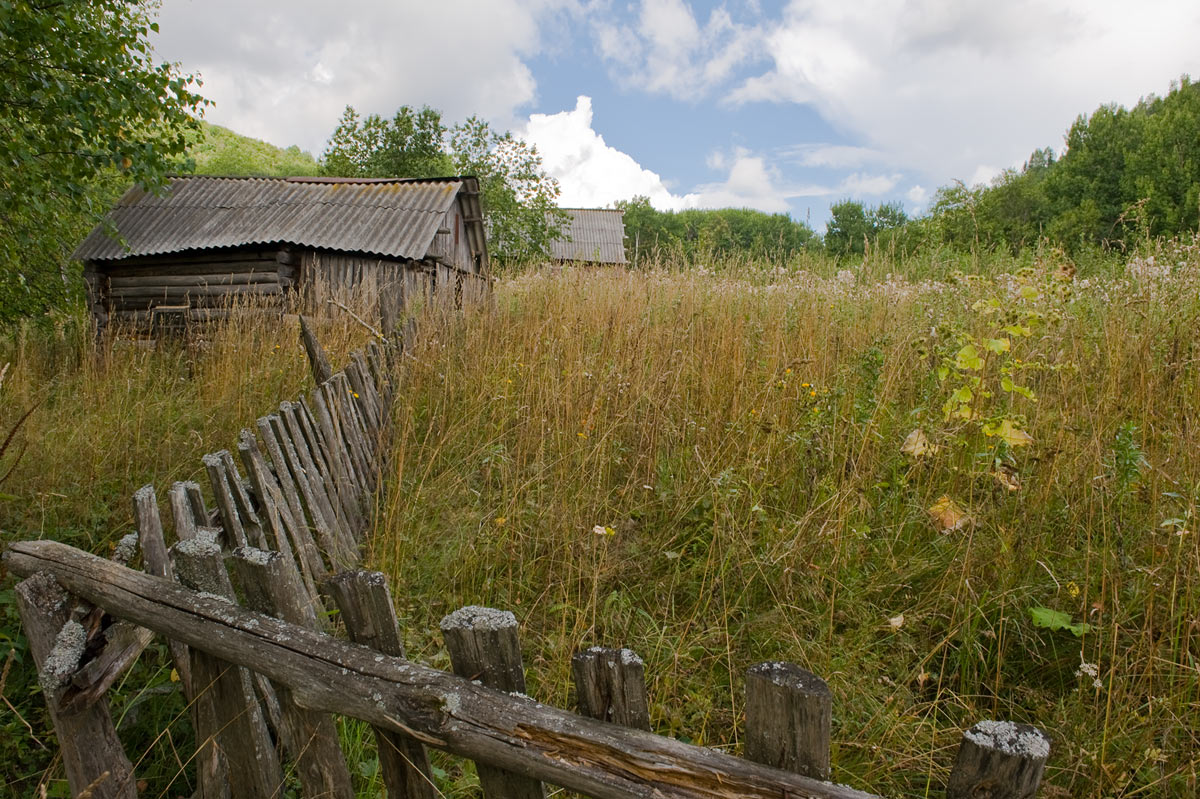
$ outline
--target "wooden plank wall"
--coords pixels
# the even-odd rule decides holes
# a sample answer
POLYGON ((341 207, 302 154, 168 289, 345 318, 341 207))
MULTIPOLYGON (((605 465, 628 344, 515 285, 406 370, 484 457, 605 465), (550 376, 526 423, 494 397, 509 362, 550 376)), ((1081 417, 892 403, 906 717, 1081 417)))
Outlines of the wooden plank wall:
POLYGON ((435 235, 428 252, 428 257, 432 259, 441 259, 444 263, 455 266, 466 272, 477 272, 477 265, 472 255, 459 202, 455 202, 445 216, 441 227, 448 232, 435 235))

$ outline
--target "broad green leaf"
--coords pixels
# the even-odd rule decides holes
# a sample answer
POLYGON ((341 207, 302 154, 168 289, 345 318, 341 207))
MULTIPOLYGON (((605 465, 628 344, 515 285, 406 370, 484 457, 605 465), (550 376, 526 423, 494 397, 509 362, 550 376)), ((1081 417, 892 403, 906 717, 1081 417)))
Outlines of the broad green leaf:
POLYGON ((1010 419, 1004 419, 997 423, 990 423, 983 426, 982 430, 988 437, 999 437, 1012 447, 1026 446, 1032 444, 1034 440, 1029 434, 1016 427, 1010 419))
POLYGON ((1034 399, 1034 393, 1029 387, 1015 384, 1010 377, 1006 375, 1001 380, 1001 386, 1004 391, 1018 394, 1029 399, 1034 399))
POLYGON ((1030 608, 1030 615, 1034 626, 1053 631, 1066 630, 1079 637, 1091 629, 1091 625, 1085 622, 1073 623, 1071 615, 1066 613, 1039 606, 1030 608))
POLYGON ((967 344, 960 349, 955 358, 956 369, 977 370, 982 368, 984 363, 983 359, 979 354, 974 344, 967 344))
POLYGON ((1009 351, 1010 347, 1010 340, 1006 338, 998 338, 996 339, 988 339, 986 343, 986 348, 990 351, 996 354, 1000 354, 1009 351))

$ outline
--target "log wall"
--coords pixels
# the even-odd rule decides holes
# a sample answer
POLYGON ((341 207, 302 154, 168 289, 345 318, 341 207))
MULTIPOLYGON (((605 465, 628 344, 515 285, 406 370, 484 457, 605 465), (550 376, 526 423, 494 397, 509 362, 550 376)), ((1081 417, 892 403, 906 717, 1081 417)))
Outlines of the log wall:
POLYGON ((131 258, 118 261, 89 262, 84 269, 91 309, 101 330, 111 323, 123 323, 139 328, 160 326, 175 327, 187 322, 195 322, 225 315, 233 299, 262 302, 280 299, 298 283, 295 256, 288 249, 275 247, 181 253, 131 258))

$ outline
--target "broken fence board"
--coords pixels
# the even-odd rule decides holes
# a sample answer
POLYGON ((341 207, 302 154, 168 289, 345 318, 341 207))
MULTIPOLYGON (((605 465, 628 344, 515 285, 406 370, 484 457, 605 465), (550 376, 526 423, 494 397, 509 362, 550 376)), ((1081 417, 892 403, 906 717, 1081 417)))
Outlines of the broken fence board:
POLYGON ((206 598, 164 580, 130 570, 54 541, 12 543, 5 556, 9 570, 21 576, 46 569, 67 589, 114 614, 266 674, 271 679, 288 684, 307 708, 344 714, 418 738, 425 743, 601 799, 642 799, 656 795, 680 799, 775 799, 787 795, 825 799, 863 799, 870 795, 842 786, 828 784, 676 740, 596 721, 489 688, 415 663, 396 659, 213 599, 206 598))
POLYGON ((71 605, 69 596, 50 573, 35 573, 16 586, 15 592, 18 612, 35 662, 39 670, 51 718, 61 749, 63 763, 72 795, 79 795, 92 785, 92 799, 136 799, 137 794, 132 765, 125 753, 117 736, 107 702, 102 700, 73 712, 66 712, 59 707, 65 681, 74 670, 83 651, 86 634, 78 622, 70 622, 74 627, 63 628, 68 623, 71 605))

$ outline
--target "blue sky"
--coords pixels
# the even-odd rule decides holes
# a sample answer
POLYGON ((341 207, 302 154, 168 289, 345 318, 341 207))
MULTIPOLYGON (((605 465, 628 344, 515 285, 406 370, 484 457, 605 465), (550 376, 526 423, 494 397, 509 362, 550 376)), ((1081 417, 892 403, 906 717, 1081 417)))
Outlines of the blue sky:
POLYGON ((351 0, 335 4, 324 0, 163 0, 158 53, 203 76, 212 121, 281 146, 295 144, 318 155, 346 103, 366 113, 391 114, 400 104, 437 106, 451 122, 475 113, 534 142, 561 186, 563 205, 601 207, 640 193, 662 208, 743 206, 788 213, 823 230, 830 203, 849 197, 868 203, 901 202, 911 214, 924 211, 938 185, 985 182, 1042 146, 1061 148, 1063 134, 1076 116, 1108 101, 1131 105, 1144 95, 1163 92, 1183 73, 1200 76, 1200 3, 1148 0, 1136 4, 1106 0, 841 0, 687 2, 683 0, 351 0))

